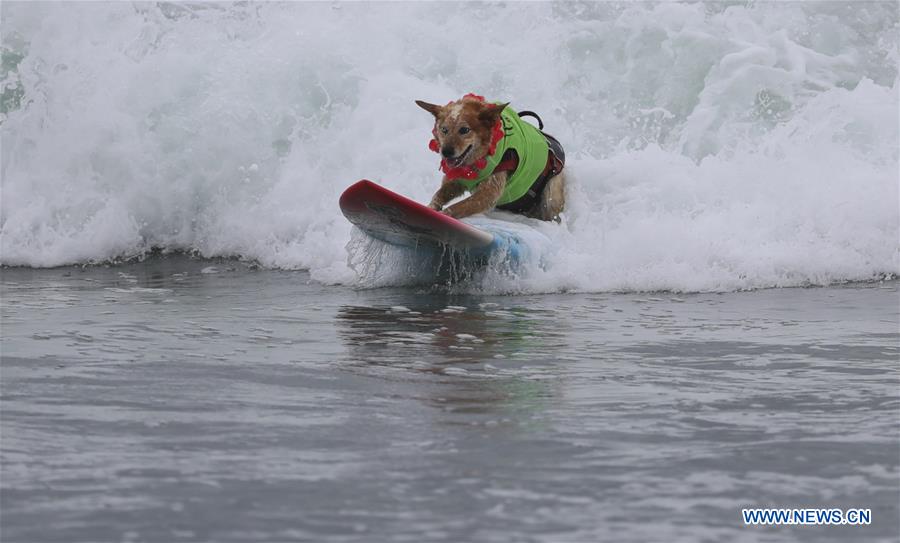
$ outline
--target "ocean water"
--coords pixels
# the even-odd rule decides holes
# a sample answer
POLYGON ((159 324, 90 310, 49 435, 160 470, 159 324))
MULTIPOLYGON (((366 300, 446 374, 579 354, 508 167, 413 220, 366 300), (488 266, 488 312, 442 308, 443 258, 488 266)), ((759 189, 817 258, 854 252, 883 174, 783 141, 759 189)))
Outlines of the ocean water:
POLYGON ((900 83, 897 2, 535 3, 2 2, 0 16, 0 542, 342 541, 627 542, 666 541, 896 541, 900 532, 900 83), (373 242, 352 229, 337 208, 340 192, 364 177, 423 202, 439 184, 436 156, 427 149, 432 120, 413 100, 448 101, 469 91, 536 111, 567 150, 568 206, 561 224, 546 224, 496 211, 471 220, 527 238, 530 254, 518 267, 499 260, 439 282, 416 255, 373 242), (870 526, 744 527, 742 507, 871 508, 870 526))
POLYGON ((412 100, 448 101, 470 91, 537 111, 568 151, 569 205, 563 225, 529 224, 550 239, 547 259, 516 277, 494 277, 468 290, 532 292, 639 290, 716 291, 877 279, 900 272, 898 249, 898 16, 896 2, 538 3, 530 4, 328 3, 2 2, 2 200, 0 204, 0 263, 38 267, 117 260, 157 249, 245 259, 272 268, 308 270, 314 280, 334 284, 372 283, 349 268, 351 229, 335 205, 342 189, 365 177, 424 202, 439 185, 436 157, 426 148, 432 121, 412 100))
POLYGON ((476 295, 401 288, 355 289, 318 284, 305 272, 263 269, 239 263, 173 257, 114 267, 3 270, 0 411, 0 540, 7 542, 343 541, 538 542, 651 541, 894 542, 900 532, 900 374, 900 282, 723 293, 476 295), (870 508, 873 520, 869 526, 744 526, 740 509, 754 507, 870 508))

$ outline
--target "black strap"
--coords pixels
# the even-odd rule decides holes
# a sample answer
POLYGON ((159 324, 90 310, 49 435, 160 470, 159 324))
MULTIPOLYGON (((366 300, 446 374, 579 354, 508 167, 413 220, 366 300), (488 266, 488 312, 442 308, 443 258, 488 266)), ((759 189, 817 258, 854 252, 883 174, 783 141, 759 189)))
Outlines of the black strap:
POLYGON ((551 174, 546 176, 540 176, 524 195, 512 202, 496 206, 499 209, 516 213, 522 213, 531 209, 537 204, 548 180, 553 176, 551 174))
MULTIPOLYGON (((549 152, 555 159, 555 160, 546 175, 542 173, 525 194, 515 201, 496 206, 499 209, 516 213, 523 213, 533 208, 538 202, 548 181, 563 170, 565 161, 565 153, 561 145, 558 140, 549 134, 543 133, 547 140, 548 144, 549 152)), ((548 156, 549 161, 554 159, 548 156)))
POLYGON ((519 117, 529 116, 533 117, 538 120, 539 129, 541 129, 542 130, 544 126, 542 121, 540 117, 535 113, 531 111, 525 110, 527 111, 522 111, 518 112, 519 117))
POLYGON ((563 166, 566 158, 565 152, 560 142, 554 137, 546 133, 543 133, 547 141, 550 151, 559 161, 563 166))

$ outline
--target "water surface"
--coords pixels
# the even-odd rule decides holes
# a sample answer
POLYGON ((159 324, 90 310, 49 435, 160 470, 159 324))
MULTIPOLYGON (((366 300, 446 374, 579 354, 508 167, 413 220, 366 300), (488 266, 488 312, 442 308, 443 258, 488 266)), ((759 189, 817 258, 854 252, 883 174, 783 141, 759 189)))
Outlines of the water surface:
POLYGON ((644 541, 893 541, 899 531, 900 437, 898 426, 898 288, 897 281, 824 288, 767 290, 719 294, 582 294, 478 296, 409 289, 355 290, 311 282, 307 273, 264 270, 240 263, 167 257, 124 266, 40 270, 2 269, 2 465, 2 541, 644 541), (744 527, 740 515, 743 507, 871 507, 874 522, 868 527, 744 527))

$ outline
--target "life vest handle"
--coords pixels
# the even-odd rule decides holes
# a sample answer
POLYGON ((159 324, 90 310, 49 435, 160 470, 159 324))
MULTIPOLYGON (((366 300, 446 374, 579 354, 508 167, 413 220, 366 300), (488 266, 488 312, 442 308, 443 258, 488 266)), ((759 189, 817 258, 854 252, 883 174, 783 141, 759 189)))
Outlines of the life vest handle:
POLYGON ((518 112, 519 117, 531 116, 538 120, 539 130, 543 130, 544 125, 540 117, 533 111, 526 110, 518 112))

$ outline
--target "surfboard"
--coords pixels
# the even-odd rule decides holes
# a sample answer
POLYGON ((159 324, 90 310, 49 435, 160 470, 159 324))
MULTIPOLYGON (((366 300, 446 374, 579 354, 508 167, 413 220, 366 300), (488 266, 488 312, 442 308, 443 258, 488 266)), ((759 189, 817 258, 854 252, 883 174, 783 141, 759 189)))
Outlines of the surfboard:
POLYGON ((432 279, 453 281, 467 278, 468 274, 489 266, 493 269, 516 274, 522 271, 527 262, 537 261, 540 265, 542 255, 552 246, 552 242, 544 235, 522 224, 483 216, 457 220, 368 180, 360 180, 345 190, 339 198, 340 209, 347 219, 369 237, 397 248, 408 257, 412 257, 422 271, 427 269, 434 273, 432 279))
POLYGON ((495 235, 427 207, 368 180, 360 180, 344 191, 340 198, 339 203, 342 212, 348 220, 368 235, 390 244, 416 248, 429 249, 446 247, 478 253, 491 251, 497 240, 495 235))

